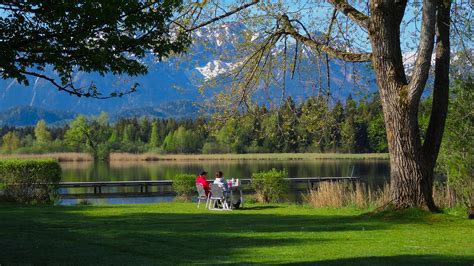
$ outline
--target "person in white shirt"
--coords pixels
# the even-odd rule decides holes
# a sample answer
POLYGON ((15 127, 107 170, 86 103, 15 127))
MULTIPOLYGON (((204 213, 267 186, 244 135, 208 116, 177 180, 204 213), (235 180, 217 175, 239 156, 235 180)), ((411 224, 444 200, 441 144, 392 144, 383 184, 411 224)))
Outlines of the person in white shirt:
POLYGON ((217 171, 215 175, 215 179, 213 183, 218 185, 219 187, 223 188, 223 189, 225 192, 228 191, 228 184, 224 177, 223 176, 223 172, 221 171, 217 171))

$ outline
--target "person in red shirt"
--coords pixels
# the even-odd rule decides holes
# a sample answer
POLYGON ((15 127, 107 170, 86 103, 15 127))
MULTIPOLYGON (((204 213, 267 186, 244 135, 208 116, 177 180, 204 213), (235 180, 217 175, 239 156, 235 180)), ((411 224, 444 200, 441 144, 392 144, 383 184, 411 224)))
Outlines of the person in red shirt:
POLYGON ((202 185, 205 191, 206 195, 206 197, 209 193, 210 188, 209 185, 210 184, 207 180, 207 172, 203 171, 200 175, 197 176, 196 180, 196 184, 198 184, 202 185))

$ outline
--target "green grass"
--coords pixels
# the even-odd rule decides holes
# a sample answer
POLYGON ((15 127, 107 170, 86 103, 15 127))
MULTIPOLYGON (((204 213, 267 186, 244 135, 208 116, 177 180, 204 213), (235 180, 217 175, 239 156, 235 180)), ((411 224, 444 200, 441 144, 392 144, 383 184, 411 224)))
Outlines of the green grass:
POLYGON ((472 265, 474 261, 474 221, 450 214, 432 214, 417 210, 369 215, 358 209, 312 209, 306 206, 290 205, 248 205, 245 209, 229 212, 209 211, 190 203, 163 203, 157 204, 100 206, 44 206, 0 205, 0 264, 114 264, 187 264, 191 263, 208 264, 232 264, 285 263, 331 265, 440 265, 449 264, 472 265))

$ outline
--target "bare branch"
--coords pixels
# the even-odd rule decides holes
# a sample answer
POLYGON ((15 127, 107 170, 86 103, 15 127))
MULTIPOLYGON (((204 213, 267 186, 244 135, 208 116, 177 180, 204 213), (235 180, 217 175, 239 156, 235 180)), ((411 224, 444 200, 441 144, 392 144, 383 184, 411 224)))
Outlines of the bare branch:
MULTIPOLYGON (((327 96, 327 101, 329 101, 329 97, 331 89, 330 69, 329 58, 328 54, 326 52, 325 56, 325 60, 327 80, 327 92, 328 98, 327 96)), ((331 18, 330 25, 329 23, 328 29, 326 35, 326 45, 329 45, 331 33, 334 21, 337 19, 337 8, 334 8, 331 18)))
POLYGON ((436 23, 436 1, 430 0, 424 0, 420 38, 419 47, 418 46, 417 56, 411 79, 408 85, 409 94, 409 98, 414 104, 418 104, 419 100, 423 91, 428 78, 431 65, 431 57, 433 52, 436 23))
POLYGON ((368 29, 369 20, 368 16, 359 11, 348 3, 346 0, 329 0, 330 3, 339 11, 347 16, 356 23, 360 26, 365 29, 368 29))
POLYGON ((450 1, 446 1, 438 0, 438 8, 436 26, 436 51, 433 96, 432 109, 431 111, 429 124, 425 136, 425 140, 423 144, 423 153, 426 161, 433 167, 436 161, 440 147, 441 142, 443 135, 443 129, 445 124, 448 106, 449 92, 449 79, 450 57, 450 11, 451 5, 450 1))
POLYGON ((282 15, 281 19, 283 30, 282 34, 290 35, 298 41, 316 50, 319 50, 328 54, 331 56, 350 62, 370 62, 372 59, 372 53, 353 53, 349 52, 341 51, 317 41, 317 40, 301 35, 295 28, 291 23, 287 15, 282 15))
POLYGON ((219 16, 217 16, 209 20, 197 25, 190 28, 186 29, 186 31, 190 32, 208 25, 225 18, 230 16, 243 10, 249 7, 258 3, 259 3, 259 0, 252 0, 252 2, 245 4, 223 14, 219 16))

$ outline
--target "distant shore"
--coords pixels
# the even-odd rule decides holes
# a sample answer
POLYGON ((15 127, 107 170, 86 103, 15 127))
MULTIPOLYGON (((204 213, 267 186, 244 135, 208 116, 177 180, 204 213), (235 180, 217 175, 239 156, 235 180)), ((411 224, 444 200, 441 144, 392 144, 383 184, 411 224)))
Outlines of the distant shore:
MULTIPOLYGON (((219 160, 309 160, 332 159, 389 159, 389 155, 386 153, 348 154, 342 153, 270 153, 248 154, 166 154, 166 155, 154 153, 133 154, 129 153, 113 153, 109 156, 111 161, 168 161, 219 160)), ((13 158, 29 159, 32 158, 54 158, 61 162, 74 162, 93 161, 93 159, 88 153, 46 153, 44 154, 4 154, 0 155, 0 159, 13 158)))

